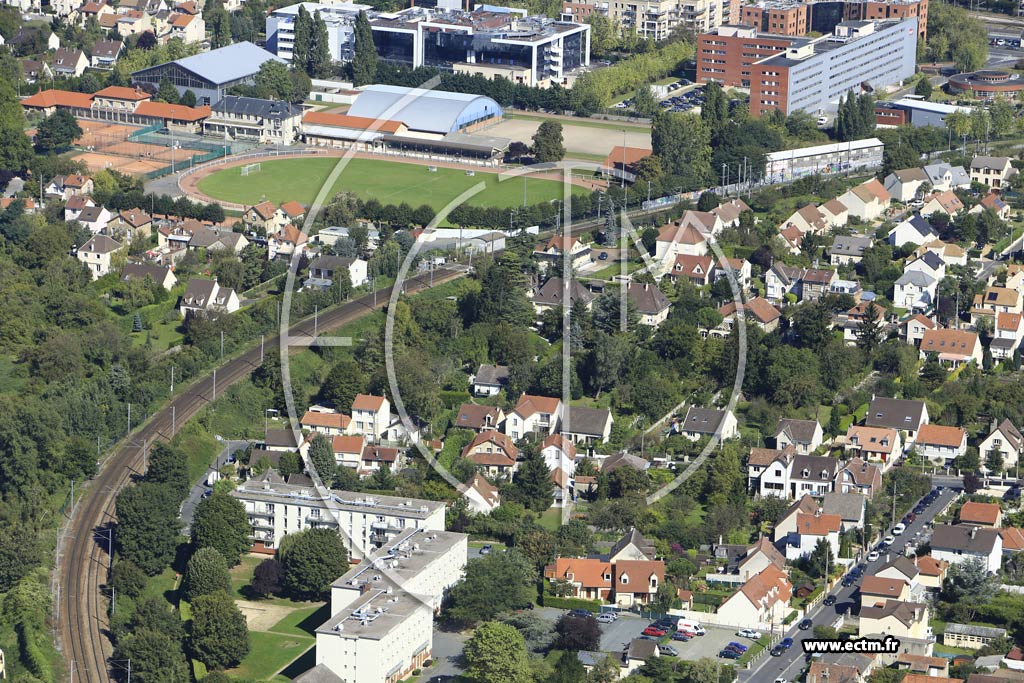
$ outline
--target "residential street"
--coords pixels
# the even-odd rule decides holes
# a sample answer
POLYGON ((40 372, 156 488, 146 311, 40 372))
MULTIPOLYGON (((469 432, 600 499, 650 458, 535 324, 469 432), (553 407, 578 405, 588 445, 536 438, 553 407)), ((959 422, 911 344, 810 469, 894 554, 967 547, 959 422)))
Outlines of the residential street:
POLYGON ((226 463, 233 452, 248 445, 248 441, 242 440, 223 440, 220 436, 216 437, 224 446, 223 450, 218 454, 215 460, 205 472, 200 480, 194 483, 188 497, 182 505, 180 514, 184 525, 183 533, 188 535, 192 518, 196 506, 202 498, 203 494, 212 490, 207 484, 207 478, 211 472, 217 471, 226 463))

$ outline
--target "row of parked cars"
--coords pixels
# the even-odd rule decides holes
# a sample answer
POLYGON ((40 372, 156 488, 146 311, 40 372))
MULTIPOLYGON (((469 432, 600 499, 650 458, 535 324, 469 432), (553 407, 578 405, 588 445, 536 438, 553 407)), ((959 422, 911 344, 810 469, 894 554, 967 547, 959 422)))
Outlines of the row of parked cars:
POLYGON ((695 107, 702 106, 705 101, 705 94, 703 89, 697 88, 684 94, 672 96, 661 101, 660 106, 667 111, 678 112, 685 112, 695 107))

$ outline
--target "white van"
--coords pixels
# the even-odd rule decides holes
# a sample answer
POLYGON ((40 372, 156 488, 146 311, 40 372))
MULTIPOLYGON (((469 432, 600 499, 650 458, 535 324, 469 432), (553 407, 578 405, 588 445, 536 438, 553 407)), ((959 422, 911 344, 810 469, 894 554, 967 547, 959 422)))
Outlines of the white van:
POLYGON ((679 619, 677 623, 677 630, 680 631, 692 633, 702 637, 706 632, 699 622, 686 619, 679 619))

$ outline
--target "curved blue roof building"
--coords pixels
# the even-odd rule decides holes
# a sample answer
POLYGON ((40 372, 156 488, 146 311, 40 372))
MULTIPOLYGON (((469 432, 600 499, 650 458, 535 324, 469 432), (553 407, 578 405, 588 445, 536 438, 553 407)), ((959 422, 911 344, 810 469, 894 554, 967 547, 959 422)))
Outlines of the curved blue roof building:
POLYGON ((489 121, 500 119, 504 113, 496 101, 486 96, 385 85, 372 85, 365 88, 348 111, 348 115, 377 119, 400 121, 413 131, 441 134, 468 132, 489 121))

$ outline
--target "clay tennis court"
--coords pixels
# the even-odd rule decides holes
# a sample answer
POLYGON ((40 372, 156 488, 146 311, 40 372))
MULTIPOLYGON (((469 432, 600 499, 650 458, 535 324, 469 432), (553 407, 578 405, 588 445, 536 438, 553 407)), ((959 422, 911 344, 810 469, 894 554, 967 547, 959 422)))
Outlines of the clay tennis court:
POLYGON ((79 125, 84 133, 75 143, 87 150, 74 156, 73 159, 83 161, 91 171, 111 169, 130 174, 148 173, 168 166, 172 160, 186 168, 190 157, 201 156, 205 152, 180 148, 173 150, 166 146, 133 141, 128 139, 130 135, 142 128, 138 126, 79 119, 79 125))

